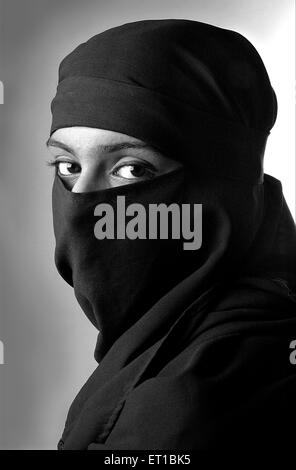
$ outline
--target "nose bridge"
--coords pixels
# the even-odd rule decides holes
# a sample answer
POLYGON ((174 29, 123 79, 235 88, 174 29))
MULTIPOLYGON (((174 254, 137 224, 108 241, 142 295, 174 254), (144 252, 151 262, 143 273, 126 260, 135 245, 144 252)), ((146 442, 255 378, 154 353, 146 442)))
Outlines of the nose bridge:
POLYGON ((81 172, 72 189, 72 193, 83 193, 92 191, 96 191, 100 189, 104 189, 104 181, 102 176, 100 175, 100 171, 92 165, 87 166, 82 168, 81 172))

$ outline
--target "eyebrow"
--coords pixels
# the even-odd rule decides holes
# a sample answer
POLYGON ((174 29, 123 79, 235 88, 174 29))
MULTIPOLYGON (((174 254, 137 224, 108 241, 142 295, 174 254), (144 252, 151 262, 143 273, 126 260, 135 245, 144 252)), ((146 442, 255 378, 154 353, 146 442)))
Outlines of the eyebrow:
MULTIPOLYGON (((125 141, 127 142, 115 143, 117 144, 99 145, 97 149, 105 153, 109 153, 125 149, 142 149, 144 148, 153 150, 154 152, 158 151, 150 145, 143 142, 133 142, 125 141)), ((64 143, 50 137, 47 141, 46 144, 47 147, 51 146, 60 148, 70 153, 75 153, 74 149, 64 143)))

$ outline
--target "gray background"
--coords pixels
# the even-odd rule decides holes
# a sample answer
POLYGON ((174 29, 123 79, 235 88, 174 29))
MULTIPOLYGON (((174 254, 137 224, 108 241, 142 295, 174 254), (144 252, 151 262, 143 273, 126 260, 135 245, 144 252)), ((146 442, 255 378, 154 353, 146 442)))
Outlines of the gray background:
POLYGON ((61 433, 68 407, 77 392, 96 365, 93 356, 96 337, 96 331, 80 311, 71 290, 57 274, 53 262, 54 243, 52 230, 51 199, 52 172, 45 166, 45 160, 49 158, 44 146, 50 124, 49 103, 55 91, 58 65, 61 59, 77 45, 91 36, 109 27, 131 21, 148 18, 185 18, 203 21, 239 31, 251 40, 263 58, 279 100, 279 112, 277 124, 270 137, 266 154, 266 171, 283 181, 285 196, 294 215, 295 203, 295 174, 294 147, 295 143, 294 88, 295 52, 294 0, 101 0, 8 0, 1 3, 0 78, 5 84, 5 102, 0 107, 1 131, 1 165, 0 178, 1 224, 1 327, 0 339, 5 343, 5 365, 0 365, 1 393, 1 449, 54 449, 61 433))

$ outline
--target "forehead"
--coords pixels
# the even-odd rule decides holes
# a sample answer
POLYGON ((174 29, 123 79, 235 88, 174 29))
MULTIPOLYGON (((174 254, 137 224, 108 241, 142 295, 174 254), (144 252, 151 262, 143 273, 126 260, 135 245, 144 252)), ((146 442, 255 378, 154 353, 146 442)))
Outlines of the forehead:
POLYGON ((54 148, 61 149, 78 157, 79 158, 89 157, 101 155, 101 156, 126 150, 148 155, 154 155, 159 157, 161 153, 159 150, 137 138, 124 134, 109 130, 85 127, 69 127, 56 130, 47 141, 47 145, 54 151, 54 148))
POLYGON ((68 143, 78 148, 82 145, 85 150, 86 146, 122 143, 124 142, 136 144, 141 145, 146 145, 144 142, 137 138, 110 130, 96 128, 84 127, 75 127, 63 128, 56 130, 48 140, 46 145, 52 145, 53 142, 68 143))

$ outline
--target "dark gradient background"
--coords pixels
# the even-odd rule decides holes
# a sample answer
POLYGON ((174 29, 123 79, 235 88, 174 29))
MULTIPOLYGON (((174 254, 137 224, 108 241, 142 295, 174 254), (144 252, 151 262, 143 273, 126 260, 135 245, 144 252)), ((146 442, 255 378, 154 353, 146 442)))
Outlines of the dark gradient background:
POLYGON ((294 0, 284 0, 66 0, 7 0, 1 2, 0 79, 4 82, 5 102, 0 105, 1 133, 1 160, 0 183, 1 218, 1 327, 0 339, 5 343, 5 365, 0 365, 1 392, 1 449, 54 449, 61 433, 68 407, 74 396, 96 365, 93 356, 96 332, 81 312, 71 290, 57 274, 53 262, 54 245, 51 210, 51 187, 53 175, 44 163, 48 156, 44 144, 48 136, 50 121, 49 103, 55 92, 58 65, 61 59, 77 45, 100 31, 122 23, 149 18, 183 18, 199 20, 239 31, 251 40, 263 58, 278 97, 279 107, 278 120, 269 140, 266 155, 266 171, 283 181, 284 191, 291 210, 295 215, 295 120, 294 99, 295 51, 294 0))

